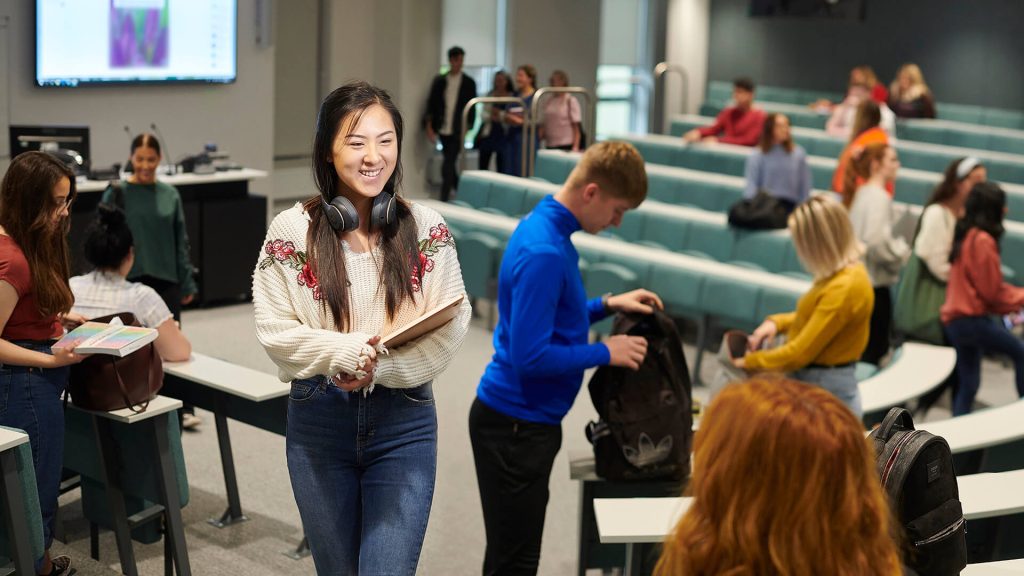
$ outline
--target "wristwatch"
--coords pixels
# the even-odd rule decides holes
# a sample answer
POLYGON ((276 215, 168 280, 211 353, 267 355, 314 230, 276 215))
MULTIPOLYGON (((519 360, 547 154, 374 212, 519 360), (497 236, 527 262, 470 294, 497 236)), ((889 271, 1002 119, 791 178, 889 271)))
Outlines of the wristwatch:
POLYGON ((611 291, 601 295, 601 303, 604 310, 606 314, 612 314, 613 310, 609 306, 609 300, 612 295, 611 291))

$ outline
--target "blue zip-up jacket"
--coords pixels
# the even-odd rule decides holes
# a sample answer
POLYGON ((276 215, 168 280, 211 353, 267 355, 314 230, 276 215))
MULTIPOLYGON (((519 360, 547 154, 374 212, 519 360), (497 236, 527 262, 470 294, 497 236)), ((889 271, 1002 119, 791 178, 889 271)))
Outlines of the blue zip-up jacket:
POLYGON ((608 347, 601 343, 588 344, 589 325, 606 316, 600 298, 587 299, 578 265, 579 256, 570 239, 571 234, 580 229, 580 223, 567 208, 548 195, 518 225, 505 250, 499 274, 498 301, 499 321, 494 334, 494 354, 478 385, 477 396, 487 406, 510 417, 543 424, 558 425, 571 407, 579 390, 585 369, 610 363, 608 347))

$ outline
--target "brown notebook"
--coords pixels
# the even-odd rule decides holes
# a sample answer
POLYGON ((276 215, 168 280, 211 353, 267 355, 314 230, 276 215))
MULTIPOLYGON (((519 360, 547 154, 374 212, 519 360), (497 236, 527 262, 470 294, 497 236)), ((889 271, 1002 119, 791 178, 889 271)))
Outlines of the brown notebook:
POLYGON ((426 334, 446 324, 456 316, 460 305, 465 295, 460 295, 427 311, 420 317, 412 322, 394 330, 382 338, 381 344, 389 348, 395 348, 426 334))

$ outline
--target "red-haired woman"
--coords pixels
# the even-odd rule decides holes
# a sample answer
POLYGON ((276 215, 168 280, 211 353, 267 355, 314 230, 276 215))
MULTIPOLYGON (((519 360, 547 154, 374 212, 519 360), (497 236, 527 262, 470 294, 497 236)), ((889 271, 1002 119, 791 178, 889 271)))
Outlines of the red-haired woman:
POLYGON ((896 539, 896 528, 876 473, 874 459, 858 418, 831 394, 820 388, 781 377, 758 377, 725 388, 711 404, 694 439, 693 475, 688 490, 694 502, 666 540, 654 574, 661 576, 717 574, 758 575, 776 574, 889 575, 902 573, 896 539))
POLYGON ((60 399, 68 379, 68 365, 79 362, 83 357, 65 349, 51 350, 51 346, 63 333, 60 319, 82 321, 81 317, 70 318, 73 297, 68 283, 69 263, 66 236, 69 224, 69 208, 75 196, 75 178, 71 171, 52 156, 39 152, 26 152, 14 158, 0 185, 0 347, 0 381, 4 386, 0 398, 0 425, 23 430, 28 434, 32 448, 46 553, 36 563, 37 574, 71 574, 70 559, 66 556, 51 558, 49 554, 63 458, 64 420, 60 399))

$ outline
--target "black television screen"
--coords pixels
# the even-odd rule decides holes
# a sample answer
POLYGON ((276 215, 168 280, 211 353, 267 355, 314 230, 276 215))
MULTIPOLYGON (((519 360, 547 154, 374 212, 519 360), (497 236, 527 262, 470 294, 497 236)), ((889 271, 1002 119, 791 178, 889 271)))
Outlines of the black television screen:
POLYGON ((93 84, 163 82, 233 82, 236 77, 236 56, 237 6, 234 0, 36 0, 36 84, 40 86, 77 86, 93 84))
POLYGON ((842 19, 863 19, 865 14, 864 0, 752 0, 750 12, 752 16, 815 17, 842 19))

